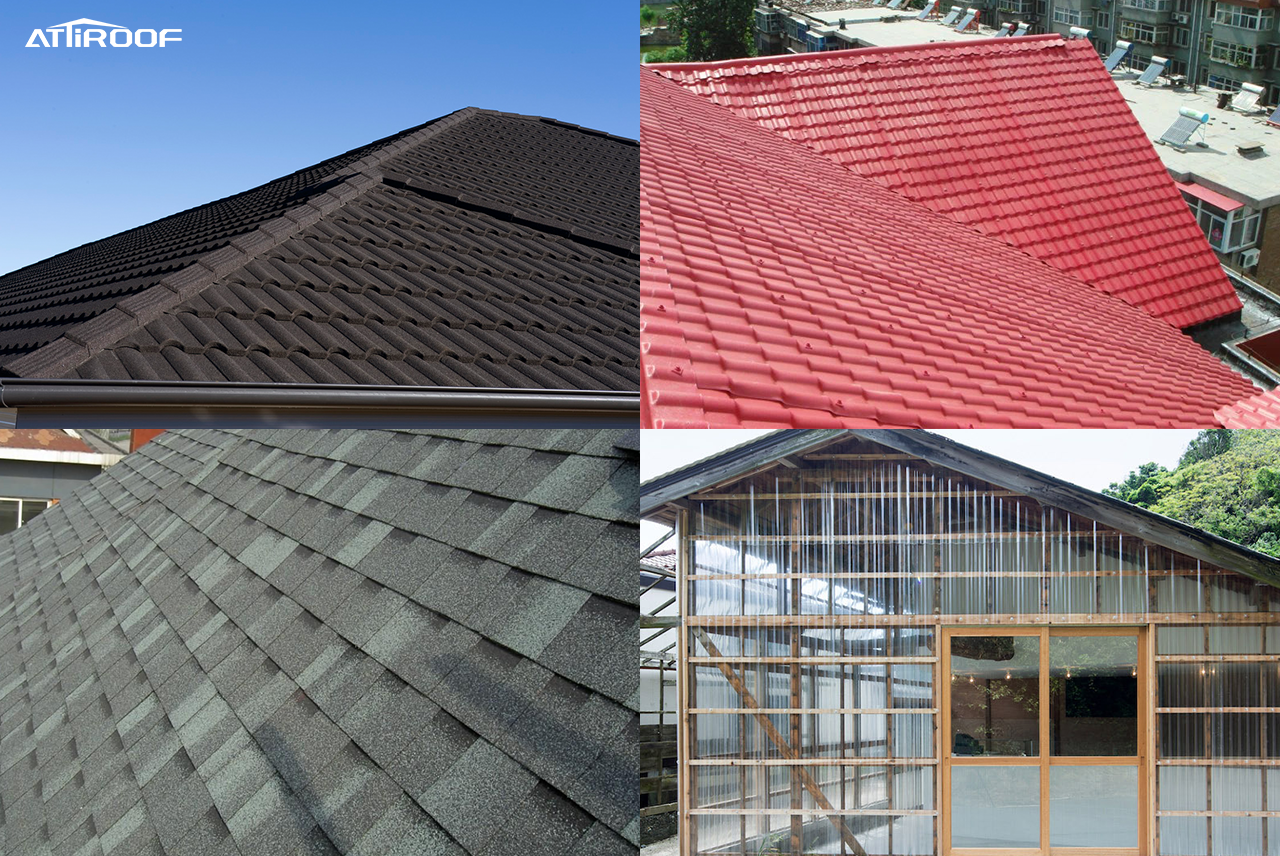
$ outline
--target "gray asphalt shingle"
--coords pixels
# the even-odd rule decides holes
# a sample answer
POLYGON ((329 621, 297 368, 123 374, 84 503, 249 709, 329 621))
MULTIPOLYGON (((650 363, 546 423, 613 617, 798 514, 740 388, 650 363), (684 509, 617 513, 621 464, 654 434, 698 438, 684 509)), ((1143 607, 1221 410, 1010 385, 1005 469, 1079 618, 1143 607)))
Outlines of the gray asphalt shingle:
POLYGON ((638 605, 631 569, 638 542, 635 453, 622 431, 169 431, 17 531, 0 539, 0 759, 0 852, 207 855, 260 853, 479 856, 634 853, 636 784, 626 765, 634 762, 634 646, 638 605))

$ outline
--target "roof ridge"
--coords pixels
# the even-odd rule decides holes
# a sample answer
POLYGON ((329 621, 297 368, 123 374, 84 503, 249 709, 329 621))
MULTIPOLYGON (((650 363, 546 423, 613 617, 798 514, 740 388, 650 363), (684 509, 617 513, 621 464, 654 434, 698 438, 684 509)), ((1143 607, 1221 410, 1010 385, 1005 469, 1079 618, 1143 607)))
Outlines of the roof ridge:
MULTIPOLYGON (((204 202, 164 216, 158 219, 92 240, 0 275, 0 282, 38 265, 42 265, 87 247, 171 220, 199 209, 225 202, 257 191, 269 185, 316 168, 326 163, 337 160, 358 150, 389 145, 400 137, 426 130, 466 111, 476 112, 477 108, 467 107, 408 128, 363 145, 356 146, 346 151, 327 158, 315 164, 308 165, 250 188, 215 199, 204 202)), ((322 185, 333 180, 333 175, 318 183, 322 185)))
POLYGON ((386 185, 405 189, 472 210, 499 216, 512 222, 609 251, 622 253, 635 258, 639 257, 639 240, 626 245, 617 242, 608 236, 590 229, 563 226, 521 209, 492 204, 464 192, 460 192, 426 182, 409 175, 395 172, 383 175, 381 180, 386 185))
POLYGON ((1021 46, 1042 42, 1048 47, 1050 43, 1067 44, 1069 40, 1055 33, 1019 37, 1015 39, 994 37, 960 42, 932 42, 898 46, 874 46, 833 51, 824 51, 816 55, 811 53, 789 54, 739 58, 715 61, 649 64, 642 66, 661 76, 670 77, 669 72, 688 72, 711 71, 773 64, 787 65, 857 56, 867 56, 877 54, 899 54, 925 52, 936 50, 955 50, 975 46, 1021 46))
POLYGON ((122 339, 240 267, 284 243, 321 219, 382 182, 381 163, 467 121, 479 112, 477 108, 466 107, 412 130, 385 138, 386 144, 321 182, 319 187, 338 181, 322 192, 307 197, 278 216, 229 241, 226 246, 197 255, 191 263, 166 276, 149 287, 124 298, 109 309, 67 329, 57 338, 9 363, 5 369, 19 376, 36 377, 67 373, 93 357, 93 348, 122 339))

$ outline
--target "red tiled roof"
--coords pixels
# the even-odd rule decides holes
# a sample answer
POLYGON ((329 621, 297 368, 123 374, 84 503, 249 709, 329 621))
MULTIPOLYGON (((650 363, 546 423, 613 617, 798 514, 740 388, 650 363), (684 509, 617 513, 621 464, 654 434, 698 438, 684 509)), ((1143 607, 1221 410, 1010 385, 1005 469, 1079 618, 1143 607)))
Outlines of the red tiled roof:
POLYGON ((59 452, 93 453, 96 451, 80 439, 58 429, 0 429, 0 449, 35 449, 59 452))
MULTIPOLYGON (((653 66, 685 87, 937 211, 1001 239, 1182 329, 1241 309, 1240 302, 1148 138, 1088 41, 1050 36, 858 50, 702 64, 653 66)), ((911 241, 911 223, 893 219, 880 226, 890 240, 911 241)), ((790 195, 800 200, 817 190, 797 178, 790 195)))
POLYGON ((664 550, 655 552, 641 559, 641 565, 660 569, 672 572, 676 571, 676 550, 664 550))
POLYGON ((1280 387, 1242 400, 1233 405, 1221 408, 1215 414, 1223 426, 1229 428, 1280 428, 1280 387))
POLYGON ((1214 426, 1213 411, 1257 390, 1173 327, 994 238, 936 212, 725 110, 648 71, 641 71, 642 420, 650 427, 1214 426))

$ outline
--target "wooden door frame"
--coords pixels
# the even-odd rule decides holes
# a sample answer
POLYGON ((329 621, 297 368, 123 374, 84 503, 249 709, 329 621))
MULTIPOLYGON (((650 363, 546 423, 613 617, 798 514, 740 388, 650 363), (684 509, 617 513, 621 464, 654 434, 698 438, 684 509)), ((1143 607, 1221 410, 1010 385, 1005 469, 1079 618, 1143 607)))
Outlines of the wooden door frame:
MULTIPOLYGON (((1101 626, 1060 625, 940 626, 938 640, 939 690, 938 694, 940 803, 938 809, 940 856, 1110 856, 1117 853, 1141 856, 1153 855, 1151 812, 1150 764, 1153 754, 1154 663, 1151 653, 1151 625, 1127 625, 1101 626), (1050 848, 1048 840, 1049 776, 1052 766, 1071 766, 1074 762, 1067 756, 1053 762, 1050 750, 1048 705, 1049 697, 1048 640, 1055 636, 1134 636, 1137 641, 1137 692, 1138 848, 1050 848), (1032 764, 1017 756, 968 761, 960 766, 1039 766, 1041 847, 999 850, 952 848, 950 819, 952 754, 951 725, 951 638, 968 636, 1012 636, 1035 637, 1040 640, 1039 694, 1042 714, 1039 718, 1039 754, 1032 764)), ((1086 763, 1095 766, 1100 760, 1092 756, 1086 763)), ((1121 765, 1128 766, 1131 756, 1119 756, 1127 759, 1121 765)))

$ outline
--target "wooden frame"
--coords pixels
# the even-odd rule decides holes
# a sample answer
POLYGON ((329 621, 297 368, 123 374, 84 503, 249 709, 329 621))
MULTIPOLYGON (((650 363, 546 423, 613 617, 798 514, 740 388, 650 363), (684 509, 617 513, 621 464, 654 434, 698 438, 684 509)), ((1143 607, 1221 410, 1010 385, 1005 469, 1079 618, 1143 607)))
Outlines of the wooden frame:
MULTIPOLYGON (((1101 856, 1118 853, 1151 856, 1159 853, 1159 817, 1263 817, 1263 853, 1280 830, 1280 809, 1263 802, 1260 810, 1238 811, 1229 803, 1213 801, 1211 767, 1257 768, 1264 771, 1280 767, 1280 757, 1214 757, 1206 741, 1203 757, 1160 757, 1160 719, 1180 715, 1203 715, 1206 731, 1211 715, 1277 714, 1280 706, 1231 707, 1158 706, 1158 668, 1180 664, 1233 664, 1240 669, 1276 661, 1277 654, 1210 653, 1208 627, 1280 626, 1277 595, 1231 568, 1207 565, 1212 556, 1229 556, 1216 545, 1199 544, 1201 559, 1145 538, 1142 529, 1120 531, 1115 520, 1089 527, 1082 506, 1064 513, 1047 492, 1037 498, 969 476, 955 476, 910 454, 872 454, 838 445, 835 454, 809 455, 797 445, 777 475, 760 473, 774 463, 736 473, 735 478, 666 506, 679 527, 678 593, 682 615, 679 650, 681 854, 694 856, 698 845, 697 819, 704 816, 724 830, 704 845, 726 856, 762 842, 759 818, 794 818, 766 828, 772 840, 801 849, 812 821, 826 816, 838 830, 846 819, 859 831, 878 827, 870 818, 934 817, 934 854, 977 856, 942 840, 950 801, 950 710, 943 702, 949 678, 950 639, 956 635, 1102 636, 1126 635, 1138 638, 1139 694, 1137 755, 1120 758, 1035 758, 1041 775, 1042 813, 1049 811, 1048 771, 1057 766, 1118 764, 1138 766, 1138 846, 1127 850, 1044 847, 986 852, 990 856, 1101 856), (997 572, 978 546, 977 562, 965 563, 954 545, 991 543, 989 556, 1020 555, 995 544, 1009 541, 1007 532, 953 535, 946 520, 955 499, 976 499, 989 503, 1014 502, 1035 512, 1027 538, 1038 538, 1044 555, 997 572), (790 757, 777 747, 761 754, 742 732, 740 756, 732 743, 709 757, 693 757, 698 745, 697 718, 705 715, 735 718, 775 717, 778 743, 793 747, 802 726, 814 729, 818 716, 828 715, 828 732, 790 757), (692 615, 696 584, 738 587, 740 610, 755 580, 778 584, 779 614, 692 615), (1158 770, 1165 767, 1204 768, 1208 806, 1205 811, 1160 810, 1158 770), (742 699, 698 701, 695 669, 723 669, 776 689, 749 704, 742 699), (815 631, 864 630, 881 629, 897 645, 898 631, 932 631, 934 650, 931 657, 915 649, 886 649, 883 656, 854 656, 882 648, 851 647, 855 634, 828 636, 815 631), (896 713, 931 716, 934 758, 892 757, 896 713), (982 610, 981 599, 943 601, 946 586, 966 586, 965 580, 1020 578, 1030 596, 1001 594, 994 582, 986 587, 987 610, 962 614, 942 614, 945 605, 982 610), (933 770, 932 809, 917 802, 886 802, 881 788, 892 795, 894 778, 908 766, 933 770), (800 525, 806 503, 832 498, 850 516, 827 536, 800 525), (1170 627, 1203 627, 1203 651, 1157 654, 1157 632, 1170 627), (919 567, 896 557, 881 564, 828 558, 812 545, 830 543, 854 557, 908 546, 924 560, 919 567), (870 502, 910 509, 897 531, 856 523, 851 507, 868 508, 870 502), (696 805, 698 774, 708 777, 741 775, 741 796, 696 805), (932 675, 932 698, 913 690, 909 698, 888 689, 894 667, 927 669, 932 675), (888 605, 903 581, 932 593, 932 607, 910 612, 888 605), (866 476, 843 476, 833 492, 823 491, 823 464, 867 462, 866 476), (833 583, 819 599, 830 602, 826 609, 798 603, 801 580, 833 583), (1095 536, 1090 565, 1071 559, 1072 532, 1095 536), (841 612, 833 589, 861 591, 860 612, 841 612), (879 476, 874 463, 906 467, 897 483, 879 476), (828 807, 803 806, 811 787, 827 791, 828 807), (724 651, 695 647, 698 633, 711 634, 724 651), (753 520, 747 511, 749 498, 775 516, 753 520), (885 673, 868 684, 866 665, 884 665, 885 673), (819 678, 831 683, 824 701, 812 689, 819 678), (796 771, 761 781, 760 774, 781 768, 796 771), (866 733, 865 716, 886 718, 866 733), (1052 605, 1094 611, 1051 613, 1052 605), (741 827, 723 828, 732 815, 742 817, 741 827), (720 545, 695 555, 695 542, 720 545), (974 483, 964 490, 953 490, 947 481, 974 483), (709 534, 695 536, 691 524, 705 525, 709 534), (1023 613, 995 612, 1001 602, 1023 613), (747 572, 772 562, 770 574, 747 572), (1093 579, 1093 586, 1058 580, 1093 579), (880 613, 865 605, 879 597, 880 613), (1107 603, 1129 611, 1106 613, 1107 603), (779 648, 759 650, 766 638, 779 648), (759 524, 761 537, 746 534, 759 524), (1087 593, 1077 603, 1077 585, 1087 593)), ((878 850, 888 834, 880 823, 878 850)), ((1048 735, 1040 734, 1043 751, 1049 750, 1048 735)), ((985 525, 971 515, 969 526, 985 525)), ((1004 765, 1015 759, 985 760, 1004 765)), ((848 842, 844 852, 859 852, 848 842)))
POLYGON ((941 856, 1090 856, 1104 853, 1108 856, 1148 856, 1152 854, 1149 825, 1150 809, 1148 786, 1151 742, 1149 677, 1152 673, 1146 626, 1082 627, 1056 626, 1004 626, 1000 627, 941 627, 938 638, 940 673, 936 697, 941 711, 940 738, 937 750, 940 754, 940 789, 939 812, 941 856), (951 736, 951 639, 985 636, 1038 638, 1038 696, 1040 703, 1038 722, 1038 754, 1034 756, 966 756, 958 763, 952 753, 951 736), (1137 756, 1054 756, 1050 749, 1050 640, 1056 637, 1134 637, 1137 643, 1137 756), (1050 774, 1052 768, 1070 766, 1136 766, 1138 774, 1138 846, 1133 848, 1073 848, 1051 847, 1049 838, 1050 774), (951 775, 955 766, 966 767, 1035 767, 1039 768, 1040 846, 1036 848, 957 848, 952 846, 950 825, 951 775))

